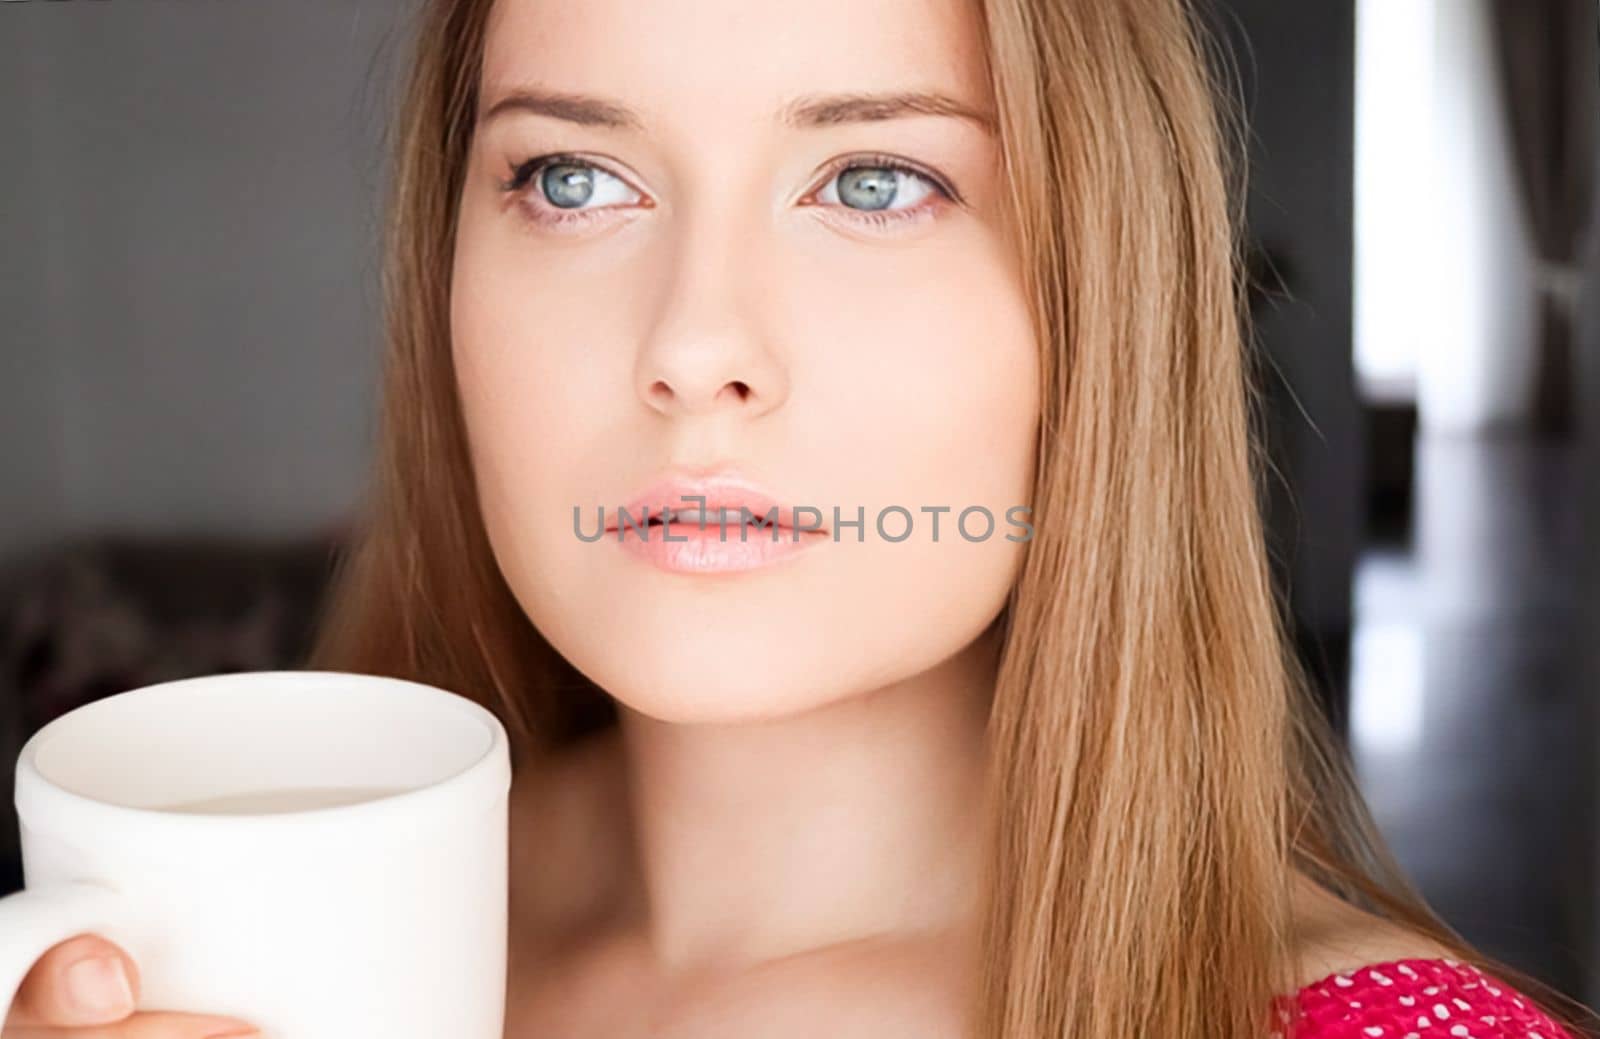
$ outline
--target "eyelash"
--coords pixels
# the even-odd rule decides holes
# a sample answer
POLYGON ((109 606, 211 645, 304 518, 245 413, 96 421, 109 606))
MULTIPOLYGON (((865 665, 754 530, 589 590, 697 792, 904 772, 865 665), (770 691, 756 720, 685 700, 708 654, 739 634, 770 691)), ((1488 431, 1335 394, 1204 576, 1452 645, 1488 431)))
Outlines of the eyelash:
MULTIPOLYGON (((827 206, 852 213, 848 219, 884 228, 901 226, 928 218, 932 210, 944 202, 962 203, 962 198, 957 191, 932 172, 889 155, 870 154, 853 156, 835 163, 828 171, 815 191, 821 191, 843 172, 857 168, 881 169, 909 175, 925 181, 933 188, 938 199, 919 202, 916 206, 901 210, 859 210, 844 206, 827 206)), ((528 199, 539 192, 533 185, 539 175, 550 166, 566 164, 598 169, 626 183, 627 179, 619 175, 606 166, 573 153, 554 153, 530 159, 512 166, 510 179, 499 181, 499 188, 516 199, 529 218, 541 224, 561 228, 585 224, 614 207, 602 207, 590 210, 564 210, 559 207, 533 203, 528 199)))

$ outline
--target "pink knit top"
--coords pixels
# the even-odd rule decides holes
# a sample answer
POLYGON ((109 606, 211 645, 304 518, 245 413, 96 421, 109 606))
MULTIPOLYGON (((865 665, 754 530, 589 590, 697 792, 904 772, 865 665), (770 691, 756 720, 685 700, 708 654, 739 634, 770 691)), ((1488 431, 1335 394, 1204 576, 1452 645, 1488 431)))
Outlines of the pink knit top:
POLYGON ((1466 963, 1448 958, 1406 958, 1375 963, 1347 971, 1330 974, 1275 1004, 1282 1026, 1270 1039, 1574 1039, 1570 1032, 1557 1025, 1527 997, 1500 980, 1466 963), (1299 1026, 1291 1025, 1291 1010, 1297 1003, 1301 1016, 1299 1026))

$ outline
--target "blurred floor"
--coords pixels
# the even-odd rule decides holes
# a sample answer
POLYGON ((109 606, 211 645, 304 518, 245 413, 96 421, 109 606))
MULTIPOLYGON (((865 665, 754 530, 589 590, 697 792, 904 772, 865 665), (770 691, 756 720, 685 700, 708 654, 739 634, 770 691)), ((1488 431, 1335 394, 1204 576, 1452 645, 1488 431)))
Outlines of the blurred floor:
POLYGON ((1579 642, 1580 522, 1575 451, 1564 442, 1530 438, 1417 439, 1410 537, 1377 540, 1362 556, 1355 579, 1349 729, 1356 767, 1376 817, 1399 858, 1433 906, 1463 935, 1489 953, 1580 998, 1593 998, 1588 927, 1594 878, 1593 750, 1599 717, 1584 681, 1579 642))

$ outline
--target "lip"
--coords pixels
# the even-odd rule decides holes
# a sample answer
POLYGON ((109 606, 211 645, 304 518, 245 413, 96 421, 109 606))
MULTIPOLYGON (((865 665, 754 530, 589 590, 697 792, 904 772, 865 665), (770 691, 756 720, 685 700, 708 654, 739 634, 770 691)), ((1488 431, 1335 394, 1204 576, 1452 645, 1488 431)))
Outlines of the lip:
MULTIPOLYGON (((749 509, 752 525, 761 523, 776 508, 776 526, 793 532, 795 525, 795 509, 778 501, 776 496, 755 481, 736 472, 729 470, 698 477, 671 473, 654 481, 623 506, 634 523, 643 521, 647 506, 652 519, 661 516, 666 508, 684 509, 704 505, 705 509, 749 509)), ((813 508, 817 513, 814 526, 808 526, 806 533, 827 533, 820 509, 813 508)), ((605 530, 617 531, 621 521, 620 512, 613 512, 606 524, 605 530)))
POLYGON ((755 570, 789 560, 828 539, 821 525, 796 532, 793 507, 779 504, 773 494, 749 478, 729 470, 707 475, 668 474, 654 482, 624 506, 630 519, 624 532, 619 511, 604 529, 617 532, 617 539, 624 551, 653 567, 677 574, 713 574, 755 570), (691 508, 703 504, 706 509, 748 509, 749 520, 739 523, 702 523, 700 519, 638 527, 647 514, 654 520, 667 508, 691 508), (767 516, 775 513, 773 525, 764 525, 767 516))

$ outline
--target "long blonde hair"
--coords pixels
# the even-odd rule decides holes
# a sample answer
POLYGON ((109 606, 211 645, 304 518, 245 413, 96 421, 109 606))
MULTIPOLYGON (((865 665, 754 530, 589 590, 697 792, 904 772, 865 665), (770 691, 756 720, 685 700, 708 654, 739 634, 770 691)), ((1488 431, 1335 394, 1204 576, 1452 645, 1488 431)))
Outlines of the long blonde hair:
MULTIPOLYGON (((984 1039, 1265 1038, 1273 999, 1294 987, 1289 887, 1293 870, 1555 1003, 1564 997, 1473 950, 1427 907, 1388 854, 1288 642, 1268 572, 1256 478, 1261 471, 1241 280, 1242 132, 1219 73, 1223 65, 1181 0, 983 0, 1009 196, 1041 353, 1042 394, 1033 515, 1042 517, 1001 620, 1006 633, 990 724, 995 783, 982 980, 972 1020, 984 1039)), ((495 710, 513 736, 519 765, 608 722, 609 702, 532 627, 496 567, 479 516, 449 349, 448 305, 455 208, 473 128, 489 0, 428 0, 420 11, 413 62, 396 120, 385 273, 388 331, 377 470, 353 543, 342 560, 309 666, 401 676, 452 689, 495 710)))

